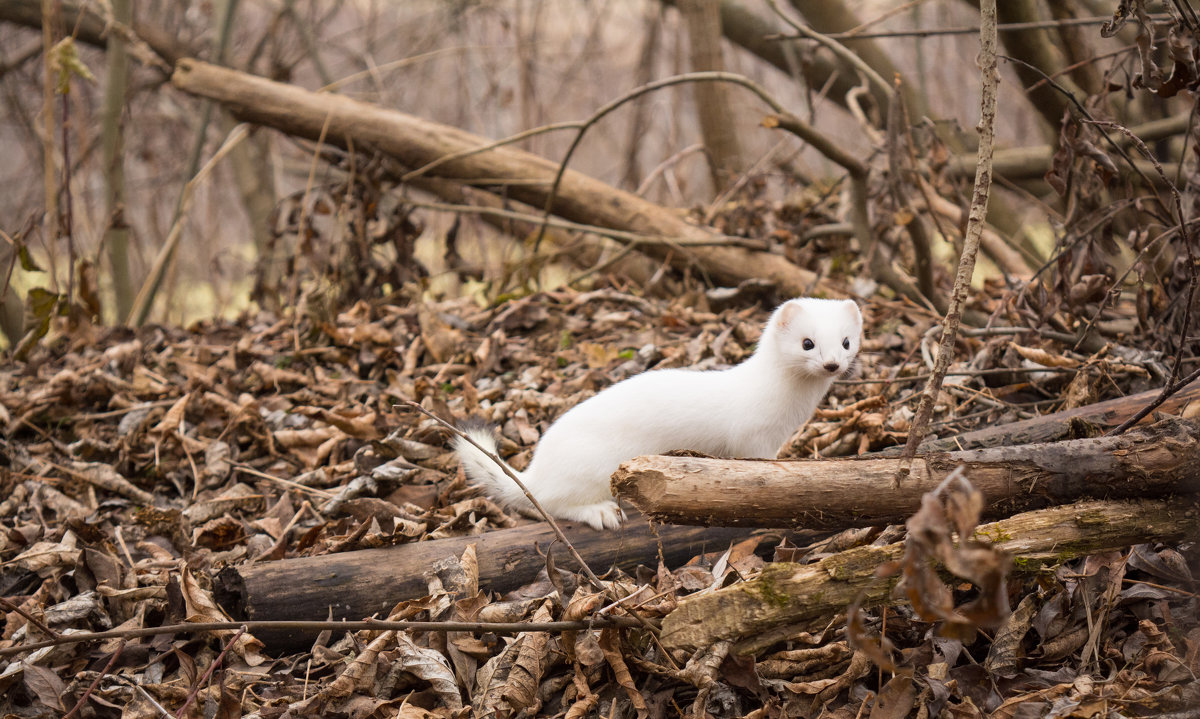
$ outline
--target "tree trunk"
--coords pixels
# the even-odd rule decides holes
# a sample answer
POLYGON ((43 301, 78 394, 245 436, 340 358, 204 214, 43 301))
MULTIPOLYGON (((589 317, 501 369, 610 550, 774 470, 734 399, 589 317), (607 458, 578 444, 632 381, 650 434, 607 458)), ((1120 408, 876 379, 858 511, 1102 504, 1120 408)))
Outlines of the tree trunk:
MULTIPOLYGON (((290 134, 359 150, 382 152, 415 169, 452 154, 486 146, 490 141, 462 130, 337 95, 310 92, 301 88, 189 59, 180 61, 172 80, 177 89, 222 103, 240 120, 266 125, 290 134)), ((721 245, 722 238, 712 230, 687 223, 677 213, 569 169, 563 176, 552 211, 565 219, 646 235, 646 240, 638 244, 640 251, 683 267, 695 266, 717 282, 735 284, 750 278, 767 279, 777 283, 783 293, 794 296, 809 293, 817 283, 816 274, 795 266, 779 255, 721 245)), ((543 158, 505 146, 449 160, 430 173, 464 182, 507 185, 508 196, 536 207, 544 206, 558 166, 543 158)))
POLYGON ((1155 498, 1200 492, 1200 425, 1187 420, 1169 420, 1119 436, 1041 444, 918 455, 908 478, 896 485, 901 458, 851 458, 778 461, 721 459, 669 456, 639 457, 622 464, 612 479, 614 492, 657 521, 684 524, 759 527, 797 526, 812 529, 842 530, 847 527, 898 524, 920 508, 923 494, 932 490, 959 465, 965 465, 967 477, 987 500, 984 516, 992 518, 1086 499, 1111 498, 1155 498))
MULTIPOLYGON (((851 604, 878 605, 887 602, 899 577, 876 578, 876 569, 903 556, 903 542, 880 546, 864 546, 840 552, 813 564, 777 563, 768 565, 758 577, 716 591, 688 596, 663 621, 661 640, 668 649, 697 649, 719 641, 749 638, 780 626, 819 619, 822 623, 851 604)), ((976 528, 975 537, 996 539, 993 545, 1015 556, 1018 570, 1033 571, 1078 557, 1153 541, 1174 542, 1200 532, 1200 512, 1177 501, 1147 501, 1139 502, 1090 502, 1026 513, 976 528)))
MULTIPOLYGON (((732 100, 729 86, 721 83, 698 83, 693 85, 693 95, 705 147, 707 151, 710 173, 715 195, 720 193, 747 168, 746 158, 736 129, 737 107, 732 100)), ((691 70, 696 71, 724 71, 725 67, 721 49, 720 0, 680 0, 679 5, 687 30, 691 70)))

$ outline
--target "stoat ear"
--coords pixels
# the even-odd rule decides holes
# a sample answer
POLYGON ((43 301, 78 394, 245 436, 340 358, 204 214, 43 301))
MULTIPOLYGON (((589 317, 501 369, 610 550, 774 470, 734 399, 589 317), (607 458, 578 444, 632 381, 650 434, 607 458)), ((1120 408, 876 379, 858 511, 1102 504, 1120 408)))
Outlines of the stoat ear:
POLYGON ((843 306, 848 316, 855 324, 857 326, 861 327, 862 323, 862 317, 861 312, 857 304, 852 300, 844 300, 843 306))
POLYGON ((780 309, 777 314, 776 325, 779 330, 786 330, 795 323, 804 310, 801 303, 794 301, 787 301, 780 309))

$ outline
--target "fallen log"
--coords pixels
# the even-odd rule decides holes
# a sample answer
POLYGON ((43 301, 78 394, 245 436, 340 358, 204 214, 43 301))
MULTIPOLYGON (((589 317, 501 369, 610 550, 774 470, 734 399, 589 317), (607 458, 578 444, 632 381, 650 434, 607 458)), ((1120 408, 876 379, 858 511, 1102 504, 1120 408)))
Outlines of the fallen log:
MULTIPOLYGON (((315 92, 188 58, 178 61, 171 83, 182 91, 218 102, 240 120, 267 126, 295 136, 324 141, 340 147, 383 152, 409 168, 419 168, 448 156, 486 146, 492 141, 456 128, 335 94, 315 92)), ((723 245, 721 236, 710 229, 687 223, 677 211, 665 208, 570 169, 563 176, 551 211, 569 220, 646 236, 637 246, 641 252, 680 267, 697 267, 720 283, 736 284, 749 278, 774 281, 783 293, 794 296, 810 293, 817 284, 817 276, 776 254, 723 245)), ((559 166, 544 158, 506 146, 450 159, 432 169, 429 174, 463 183, 504 185, 507 196, 536 207, 544 207, 559 166)))
MULTIPOLYGON (((920 452, 1004 446, 1056 441, 1084 436, 1089 425, 1095 425, 1101 432, 1113 429, 1161 395, 1161 388, 1046 415, 982 429, 947 438, 927 440, 920 445, 920 452)), ((1168 415, 1181 413, 1188 404, 1200 399, 1200 379, 1186 386, 1163 403, 1156 411, 1168 415)), ((875 455, 899 454, 904 447, 900 446, 881 451, 875 455)), ((1145 422, 1154 421, 1148 417, 1145 422)))
MULTIPOLYGON (((776 563, 768 565, 758 577, 709 593, 692 595, 681 600, 679 607, 664 618, 661 639, 666 648, 693 650, 723 640, 736 640, 756 636, 773 628, 828 617, 857 601, 869 607, 887 602, 899 578, 876 578, 878 567, 901 558, 903 542, 879 547, 867 546, 840 552, 813 564, 776 563)), ((1194 504, 1159 500, 1135 502, 1089 502, 1021 514, 976 528, 975 537, 994 540, 993 545, 1013 555, 1016 571, 1033 571, 1074 558, 1152 541, 1174 542, 1200 532, 1200 510, 1194 504)))
POLYGON ((984 516, 991 518, 1087 499, 1153 498, 1200 491, 1200 424, 1174 418, 1118 436, 1051 443, 950 452, 924 453, 913 460, 910 476, 897 486, 896 482, 902 461, 899 457, 815 459, 777 461, 671 456, 642 456, 622 464, 612 478, 613 492, 655 520, 678 524, 777 527, 841 530, 850 527, 901 523, 920 507, 921 498, 959 465, 965 465, 968 478, 987 500, 984 516))
MULTIPOLYGON (((388 547, 227 567, 216 574, 213 594, 230 615, 239 620, 361 619, 386 613, 399 602, 428 595, 427 571, 440 559, 461 555, 468 545, 476 546, 480 588, 500 592, 511 590, 530 582, 546 564, 544 554, 550 550, 557 568, 573 571, 579 569, 546 524, 541 523, 487 532, 483 535, 429 541, 388 547)), ((587 564, 599 575, 611 568, 630 569, 640 564, 656 566, 660 558, 669 566, 677 566, 702 553, 724 550, 732 543, 755 535, 748 529, 708 529, 692 527, 651 527, 645 520, 630 519, 617 530, 600 532, 570 521, 560 525, 587 564)), ((273 650, 290 651, 308 648, 313 640, 311 633, 285 632, 255 634, 273 650)))

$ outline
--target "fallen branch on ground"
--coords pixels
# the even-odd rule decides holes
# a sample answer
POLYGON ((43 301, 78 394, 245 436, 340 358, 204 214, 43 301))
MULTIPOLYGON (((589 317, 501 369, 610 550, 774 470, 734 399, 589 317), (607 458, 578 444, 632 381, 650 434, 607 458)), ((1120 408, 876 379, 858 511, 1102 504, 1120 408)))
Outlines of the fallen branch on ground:
POLYGON ((798 527, 839 530, 851 527, 901 523, 920 507, 921 498, 961 464, 988 502, 983 516, 993 518, 1087 499, 1154 498, 1200 492, 1200 424, 1186 420, 1168 420, 1118 436, 953 452, 922 453, 913 460, 910 474, 897 485, 895 479, 903 458, 849 458, 775 461, 666 456, 639 457, 622 464, 612 480, 613 491, 655 520, 674 523, 734 526, 798 527))
MULTIPOLYGON (((386 613, 400 601, 426 596, 429 591, 426 574, 436 561, 461 554, 470 545, 476 545, 480 588, 500 592, 512 590, 531 581, 546 564, 545 551, 551 551, 557 568, 579 571, 548 525, 536 524, 487 532, 483 535, 436 540, 388 547, 227 567, 215 578, 214 594, 225 609, 234 617, 252 620, 289 619, 294 620, 357 619, 386 613)), ((617 530, 599 532, 572 521, 561 525, 582 557, 600 572, 612 567, 630 569, 640 564, 656 566, 660 559, 669 566, 678 565, 706 551, 723 551, 731 543, 753 535, 747 529, 707 529, 691 527, 650 527, 645 521, 629 520, 617 530)), ((312 643, 309 632, 286 631, 256 631, 256 636, 274 650, 300 650, 312 643)))
MULTIPOLYGON (((314 140, 320 137, 339 147, 381 152, 412 168, 423 167, 439 159, 486 145, 489 140, 455 128, 337 95, 316 92, 186 58, 180 61, 171 82, 180 90, 221 103, 238 119, 271 127, 286 133, 314 140)), ((572 221, 670 239, 673 243, 639 245, 643 252, 681 267, 696 266, 718 282, 736 284, 751 277, 775 282, 785 294, 794 296, 810 293, 818 283, 816 274, 792 264, 780 255, 712 244, 718 238, 712 230, 686 222, 677 211, 665 208, 572 170, 564 172, 551 208, 554 214, 572 221)), ((559 165, 540 157, 508 147, 500 147, 459 157, 438 165, 430 174, 459 182, 506 186, 507 196, 537 207, 544 207, 559 165)))
MULTIPOLYGON (((1058 441, 1086 435, 1087 424, 1097 425, 1099 435, 1119 425, 1162 395, 1162 389, 1156 389, 1064 411, 974 431, 946 438, 927 440, 920 446, 920 453, 1058 441)), ((1189 403, 1200 399, 1200 381, 1195 381, 1173 394, 1156 409, 1166 414, 1180 414, 1189 403)), ((899 453, 900 448, 889 448, 878 453, 883 456, 899 453)))
MULTIPOLYGON (((684 598, 677 609, 663 619, 661 640, 670 649, 696 649, 718 641, 748 638, 779 626, 827 618, 856 601, 869 606, 887 602, 899 577, 876 578, 876 569, 901 557, 904 545, 900 542, 880 547, 866 546, 840 552, 813 564, 775 563, 767 566, 758 577, 717 591, 684 598)), ((975 535, 1014 555, 1016 571, 1031 571, 1079 557, 1152 541, 1174 542, 1200 531, 1200 514, 1195 507, 1178 501, 1088 502, 1025 513, 976 528, 975 535)))

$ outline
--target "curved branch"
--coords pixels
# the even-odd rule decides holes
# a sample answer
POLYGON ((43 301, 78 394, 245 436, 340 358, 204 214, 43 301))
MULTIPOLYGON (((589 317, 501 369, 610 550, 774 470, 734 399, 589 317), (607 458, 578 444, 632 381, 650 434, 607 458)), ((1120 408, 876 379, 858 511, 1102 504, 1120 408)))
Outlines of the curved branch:
POLYGON ((681 74, 643 85, 604 105, 582 123, 576 136, 559 165, 547 197, 543 212, 543 219, 533 246, 535 253, 542 242, 562 178, 573 154, 580 144, 587 130, 606 116, 623 105, 645 94, 667 87, 692 82, 714 81, 719 82, 728 82, 743 86, 761 99, 777 113, 786 114, 785 107, 760 85, 742 75, 726 72, 709 71, 681 74))

